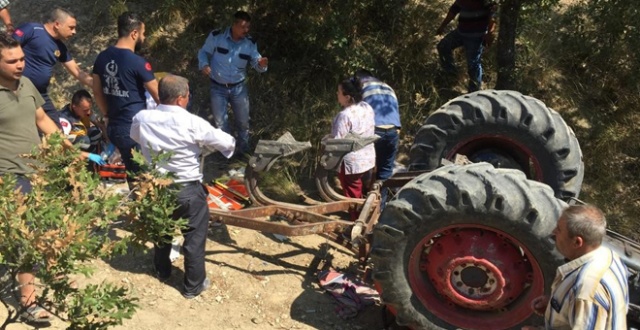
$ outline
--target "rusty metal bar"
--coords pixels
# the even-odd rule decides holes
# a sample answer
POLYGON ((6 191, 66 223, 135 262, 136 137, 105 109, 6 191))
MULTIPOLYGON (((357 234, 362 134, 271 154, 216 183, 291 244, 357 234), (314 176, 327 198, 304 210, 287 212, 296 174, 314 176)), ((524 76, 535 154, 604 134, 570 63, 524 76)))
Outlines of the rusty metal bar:
POLYGON ((274 205, 231 211, 216 209, 210 209, 212 221, 221 221, 226 224, 245 228, 290 236, 299 236, 332 232, 337 229, 349 226, 353 222, 344 220, 334 219, 317 212, 320 211, 327 211, 326 215, 332 212, 344 211, 352 207, 351 203, 338 202, 331 205, 326 205, 312 206, 307 210, 300 208, 290 208, 274 205), (274 217, 278 220, 283 220, 287 222, 277 221, 272 221, 274 217), (320 206, 328 206, 323 209, 320 206))

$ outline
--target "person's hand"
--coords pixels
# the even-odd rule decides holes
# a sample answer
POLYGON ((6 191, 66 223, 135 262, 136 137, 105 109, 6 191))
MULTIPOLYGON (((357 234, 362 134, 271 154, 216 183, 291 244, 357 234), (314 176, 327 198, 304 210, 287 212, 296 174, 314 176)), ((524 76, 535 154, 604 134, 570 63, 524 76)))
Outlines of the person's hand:
POLYGON ((268 58, 266 57, 260 57, 262 58, 258 59, 258 65, 263 68, 266 68, 268 65, 268 58))
POLYGON ((209 77, 209 76, 211 72, 211 70, 210 66, 205 66, 201 71, 205 76, 209 77))
POLYGON ((105 165, 106 163, 99 154, 90 153, 88 156, 89 161, 93 162, 98 165, 105 165))
POLYGON ((483 37, 483 43, 487 48, 492 46, 493 43, 495 39, 495 35, 494 32, 487 32, 483 37))
POLYGON ((5 25, 6 32, 9 34, 13 34, 15 30, 15 28, 13 24, 11 23, 9 23, 5 25))
POLYGON ((540 296, 538 297, 533 299, 531 303, 531 308, 533 309, 534 313, 538 315, 543 316, 549 303, 550 298, 547 296, 540 296))

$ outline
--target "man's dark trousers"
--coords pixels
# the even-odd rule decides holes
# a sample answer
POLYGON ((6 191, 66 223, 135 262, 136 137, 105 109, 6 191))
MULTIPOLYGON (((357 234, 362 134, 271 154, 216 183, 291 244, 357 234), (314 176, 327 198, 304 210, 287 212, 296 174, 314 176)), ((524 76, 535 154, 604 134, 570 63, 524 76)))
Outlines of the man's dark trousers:
MULTIPOLYGON (((174 184, 180 188, 177 195, 178 206, 173 215, 173 219, 185 218, 188 219, 188 227, 182 232, 184 239, 182 250, 184 257, 184 266, 185 270, 184 283, 184 294, 191 295, 198 295, 202 290, 202 285, 206 277, 205 268, 205 248, 208 230, 208 224, 210 215, 208 205, 206 200, 207 194, 200 182, 196 181, 184 184, 174 184)), ((168 277, 171 273, 171 262, 169 258, 172 246, 169 243, 155 246, 154 264, 160 277, 168 277)))

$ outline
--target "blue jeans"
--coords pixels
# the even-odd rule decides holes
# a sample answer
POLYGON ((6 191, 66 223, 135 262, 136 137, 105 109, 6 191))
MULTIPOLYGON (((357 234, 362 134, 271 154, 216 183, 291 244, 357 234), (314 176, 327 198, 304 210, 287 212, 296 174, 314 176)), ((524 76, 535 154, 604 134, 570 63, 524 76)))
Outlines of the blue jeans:
POLYGON ((241 83, 231 87, 228 87, 212 83, 210 93, 211 107, 216 127, 231 135, 231 130, 229 126, 228 118, 227 105, 230 104, 234 115, 236 131, 237 133, 236 140, 236 149, 241 153, 250 153, 249 138, 249 123, 250 117, 249 112, 250 108, 249 103, 248 91, 246 83, 241 83))
POLYGON ((109 125, 107 128, 107 134, 109 139, 118 149, 121 155, 125 167, 127 171, 127 175, 130 179, 129 172, 132 172, 134 175, 140 172, 140 167, 138 163, 134 162, 132 158, 132 149, 140 150, 139 144, 134 141, 130 136, 130 132, 131 124, 118 124, 116 125, 109 125))
MULTIPOLYGON (((398 149, 399 139, 398 128, 386 129, 376 128, 375 129, 375 134, 380 137, 374 144, 376 155, 376 180, 385 180, 392 176, 395 163, 395 159, 398 149)), ((381 211, 386 205, 388 194, 388 189, 382 187, 381 192, 381 211)))
POLYGON ((399 142, 399 136, 397 128, 385 129, 375 128, 375 134, 380 137, 374 144, 376 155, 376 165, 377 171, 376 176, 376 180, 387 180, 393 173, 394 166, 399 142))
POLYGON ((444 71, 453 73, 457 71, 454 63, 453 54, 453 50, 460 47, 464 47, 469 77, 468 89, 470 93, 479 90, 482 83, 482 78, 483 72, 481 62, 481 57, 483 50, 483 36, 475 37, 469 37, 461 35, 457 29, 447 34, 437 45, 437 49, 439 54, 440 63, 444 71))

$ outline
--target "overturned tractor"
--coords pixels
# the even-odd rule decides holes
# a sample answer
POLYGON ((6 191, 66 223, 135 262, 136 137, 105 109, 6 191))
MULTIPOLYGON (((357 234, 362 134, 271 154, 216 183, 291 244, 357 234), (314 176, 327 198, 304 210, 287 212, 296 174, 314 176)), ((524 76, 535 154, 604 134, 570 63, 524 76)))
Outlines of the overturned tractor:
MULTIPOLYGON (((213 220, 236 226, 290 236, 317 234, 325 236, 356 251, 362 264, 369 262, 373 267, 373 278, 384 302, 395 315, 397 323, 416 329, 518 329, 525 324, 542 324, 542 319, 534 314, 530 306, 532 299, 548 292, 557 267, 562 261, 550 236, 560 214, 568 203, 576 203, 584 173, 581 150, 574 134, 558 114, 538 100, 513 91, 488 90, 461 96, 452 100, 430 115, 418 133, 411 149, 409 172, 399 173, 384 182, 377 182, 364 199, 348 199, 331 187, 329 176, 337 169, 344 155, 372 142, 355 138, 325 141, 316 179, 319 194, 324 201, 303 205, 280 202, 267 197, 259 188, 261 176, 279 159, 310 148, 310 142, 298 142, 288 134, 275 141, 260 141, 245 173, 245 184, 254 207, 232 211, 211 208, 213 220), (395 194, 381 213, 381 189, 392 189, 395 194), (352 208, 361 211, 355 223, 346 216, 352 208), (472 164, 454 164, 457 155, 464 155, 472 164), (344 228, 351 228, 351 239, 344 239, 340 234, 344 228)), ((614 232, 609 232, 605 243, 619 253, 630 271, 631 308, 628 317, 635 322, 640 320, 638 273, 640 269, 640 245, 614 232)))

